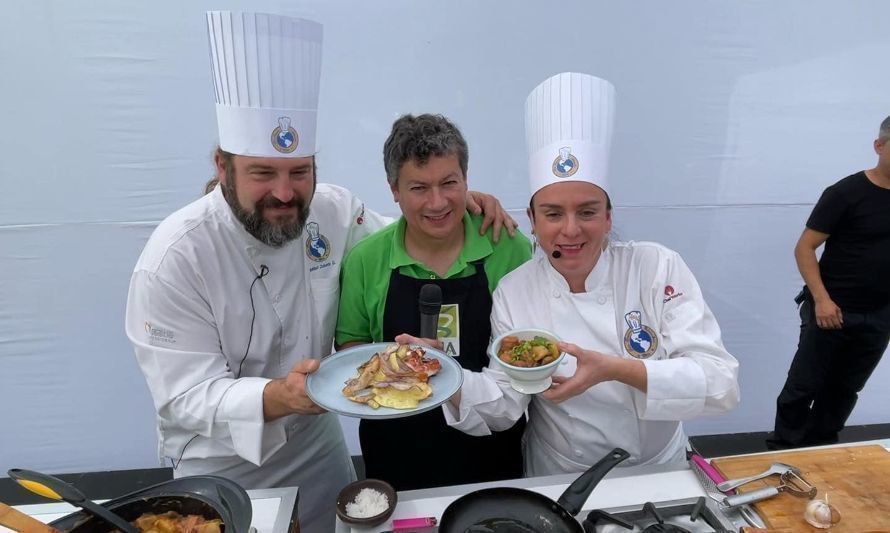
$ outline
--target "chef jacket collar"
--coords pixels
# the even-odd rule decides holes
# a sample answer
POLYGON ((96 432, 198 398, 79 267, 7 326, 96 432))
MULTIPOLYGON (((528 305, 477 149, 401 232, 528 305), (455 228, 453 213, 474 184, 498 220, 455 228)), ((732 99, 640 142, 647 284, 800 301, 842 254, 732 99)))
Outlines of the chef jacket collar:
MULTIPOLYGON (((611 261, 611 257, 610 246, 607 244, 585 281, 585 292, 592 292, 606 282, 609 277, 609 268, 611 261)), ((547 274, 553 283, 566 292, 571 292, 567 281, 560 272, 555 269, 552 264, 552 260, 547 255, 543 255, 544 267, 547 274)))
MULTIPOLYGON (((491 255, 494 251, 487 237, 478 234, 478 227, 468 213, 464 212, 463 218, 464 234, 464 243, 457 259, 446 274, 445 279, 464 270, 467 265, 491 255)), ((389 266, 393 270, 403 266, 416 265, 422 265, 422 263, 410 256, 405 248, 405 234, 407 223, 403 215, 397 222, 396 230, 393 234, 392 249, 389 266)))

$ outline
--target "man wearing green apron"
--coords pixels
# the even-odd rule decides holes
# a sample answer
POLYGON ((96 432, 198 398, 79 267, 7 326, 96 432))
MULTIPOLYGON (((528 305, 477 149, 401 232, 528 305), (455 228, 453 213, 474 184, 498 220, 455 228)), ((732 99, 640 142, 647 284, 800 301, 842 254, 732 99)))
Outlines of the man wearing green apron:
MULTIPOLYGON (((391 190, 402 212, 402 218, 358 244, 345 259, 341 271, 341 295, 335 344, 341 348, 361 343, 391 341, 400 334, 420 335, 418 300, 422 285, 435 284, 441 288, 443 304, 440 313, 438 339, 463 368, 478 372, 488 364, 487 348, 490 338, 491 294, 500 278, 532 257, 530 240, 520 234, 494 243, 491 231, 479 236, 480 218, 466 213, 468 148, 459 130, 447 119, 438 115, 404 116, 397 120, 384 147, 384 161, 391 190)), ((417 415, 391 420, 361 420, 359 434, 367 476, 387 480, 397 491, 522 477, 521 438, 525 423, 523 418, 508 430, 483 437, 472 437, 447 426, 440 408, 417 415)))

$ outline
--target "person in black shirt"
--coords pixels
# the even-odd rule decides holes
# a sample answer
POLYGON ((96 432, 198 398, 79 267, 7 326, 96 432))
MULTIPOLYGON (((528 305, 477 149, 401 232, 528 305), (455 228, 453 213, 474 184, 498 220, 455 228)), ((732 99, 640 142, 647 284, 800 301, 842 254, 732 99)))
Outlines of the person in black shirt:
POLYGON ((890 116, 881 123, 879 137, 873 142, 878 158, 877 167, 850 175, 826 189, 813 209, 795 249, 797 264, 806 285, 796 299, 800 305, 801 327, 798 347, 783 388, 778 397, 774 433, 767 441, 768 448, 779 449, 836 443, 863 387, 880 360, 890 341, 890 116), (817 262, 816 251, 824 242, 825 246, 821 259, 817 262))

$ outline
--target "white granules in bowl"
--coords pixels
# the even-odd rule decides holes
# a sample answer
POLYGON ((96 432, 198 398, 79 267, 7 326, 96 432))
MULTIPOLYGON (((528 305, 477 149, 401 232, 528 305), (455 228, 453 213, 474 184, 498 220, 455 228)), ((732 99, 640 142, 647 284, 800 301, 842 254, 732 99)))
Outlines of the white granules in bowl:
POLYGON ((387 510, 389 506, 388 496, 372 488, 363 488, 356 496, 354 501, 346 504, 346 511, 347 515, 353 518, 367 518, 375 516, 387 510))

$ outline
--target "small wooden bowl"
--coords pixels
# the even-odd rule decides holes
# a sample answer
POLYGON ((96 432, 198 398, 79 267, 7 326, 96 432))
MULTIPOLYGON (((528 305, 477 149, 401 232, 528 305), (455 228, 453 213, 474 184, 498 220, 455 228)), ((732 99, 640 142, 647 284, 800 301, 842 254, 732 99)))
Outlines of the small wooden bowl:
POLYGON ((339 493, 336 504, 336 514, 343 523, 358 527, 365 527, 369 528, 377 526, 385 522, 392 514, 396 506, 397 500, 397 494, 394 488, 389 484, 384 481, 377 479, 366 479, 351 483, 343 488, 339 493), (367 518, 358 518, 349 516, 346 512, 346 505, 355 501, 357 495, 363 488, 371 488, 387 496, 389 505, 387 509, 381 513, 367 518))

